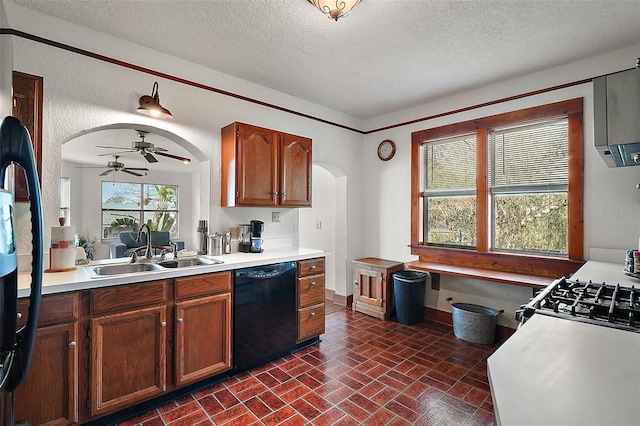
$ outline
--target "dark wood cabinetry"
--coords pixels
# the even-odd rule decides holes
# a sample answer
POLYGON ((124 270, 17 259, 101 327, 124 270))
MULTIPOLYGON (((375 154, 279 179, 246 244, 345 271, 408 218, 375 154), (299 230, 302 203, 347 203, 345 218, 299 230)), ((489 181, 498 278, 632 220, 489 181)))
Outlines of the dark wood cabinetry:
POLYGON ((175 310, 175 355, 176 359, 175 372, 175 382, 178 387, 231 369, 231 272, 225 272, 175 279, 175 297, 176 301, 175 310))
POLYGON ((394 306, 393 300, 392 273, 403 269, 403 263, 374 258, 355 259, 352 264, 354 284, 353 291, 354 298, 353 299, 352 309, 375 317, 384 320, 389 319, 394 306))
MULTIPOLYGON (((79 334, 80 298, 78 293, 43 296, 35 349, 30 371, 25 380, 15 392, 15 421, 27 421, 33 425, 48 425, 65 426, 78 422, 79 416, 78 410, 79 334)), ((19 310, 23 315, 28 311, 28 299, 20 299, 19 310)), ((26 320, 26 314, 21 320, 26 320)))
POLYGON ((242 123, 235 122, 223 128, 221 134, 222 155, 221 174, 221 206, 270 206, 303 207, 311 205, 311 186, 312 140, 310 139, 242 123))
POLYGON ((141 284, 94 290, 90 294, 90 415, 94 416, 118 410, 161 394, 167 389, 166 375, 167 331, 167 285, 165 281, 155 281, 141 284))
MULTIPOLYGON (((31 137, 38 176, 41 183, 42 143, 42 122, 43 96, 43 78, 15 71, 12 75, 13 104, 12 115, 19 119, 26 127, 31 137)), ((21 168, 16 167, 15 192, 15 200, 18 202, 24 202, 28 201, 28 195, 25 176, 21 168)))
POLYGON ((296 292, 298 313, 297 325, 298 329, 297 338, 297 342, 302 342, 318 336, 325 332, 325 289, 324 258, 317 258, 298 262, 297 281, 297 288, 296 292))

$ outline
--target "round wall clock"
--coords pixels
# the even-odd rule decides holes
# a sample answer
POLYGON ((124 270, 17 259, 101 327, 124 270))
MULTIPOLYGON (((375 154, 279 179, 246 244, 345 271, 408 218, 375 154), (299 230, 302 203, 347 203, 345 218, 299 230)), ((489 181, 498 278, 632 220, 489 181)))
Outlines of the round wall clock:
POLYGON ((379 145, 377 150, 378 156, 380 160, 387 161, 391 159, 395 155, 396 147, 394 142, 390 140, 383 140, 379 145))

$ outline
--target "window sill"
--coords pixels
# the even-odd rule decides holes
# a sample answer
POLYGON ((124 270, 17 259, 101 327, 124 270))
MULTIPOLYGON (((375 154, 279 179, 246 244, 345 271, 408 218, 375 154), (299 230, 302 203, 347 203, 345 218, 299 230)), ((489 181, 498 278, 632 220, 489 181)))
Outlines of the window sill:
MULTIPOLYGON (((419 260, 414 262, 405 263, 405 268, 425 271, 434 274, 440 274, 471 278, 501 283, 510 285, 514 285, 528 287, 535 289, 540 289, 545 287, 551 283, 555 278, 549 278, 519 273, 505 272, 478 268, 441 264, 419 260)), ((432 282, 432 288, 439 290, 439 283, 436 283, 435 288, 432 282)))
MULTIPOLYGON (((419 256, 419 260, 407 263, 406 267, 434 273, 464 277, 496 282, 511 285, 523 286, 538 289, 545 287, 556 279, 564 276, 569 277, 585 263, 581 260, 565 259, 506 253, 482 253, 471 250, 466 250, 428 246, 412 246, 412 254, 419 256)), ((435 286, 439 285, 439 274, 435 281, 435 286)))

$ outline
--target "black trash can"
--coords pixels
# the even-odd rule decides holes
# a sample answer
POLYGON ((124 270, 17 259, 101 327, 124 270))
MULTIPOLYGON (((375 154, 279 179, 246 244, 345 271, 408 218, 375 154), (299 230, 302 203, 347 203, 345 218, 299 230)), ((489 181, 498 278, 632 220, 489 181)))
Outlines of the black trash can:
POLYGON ((424 309, 425 287, 427 274, 423 272, 406 270, 393 273, 395 305, 396 316, 399 323, 409 325, 413 325, 421 322, 424 318, 424 309))

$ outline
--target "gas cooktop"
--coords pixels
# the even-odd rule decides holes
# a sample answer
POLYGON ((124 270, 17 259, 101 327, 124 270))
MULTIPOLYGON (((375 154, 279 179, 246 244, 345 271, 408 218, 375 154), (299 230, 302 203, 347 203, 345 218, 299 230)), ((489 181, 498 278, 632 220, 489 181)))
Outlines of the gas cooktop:
POLYGON ((632 331, 640 334, 640 288, 588 281, 572 280, 562 278, 555 281, 540 292, 515 314, 520 323, 525 323, 533 314, 540 314, 632 331))

